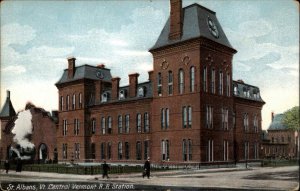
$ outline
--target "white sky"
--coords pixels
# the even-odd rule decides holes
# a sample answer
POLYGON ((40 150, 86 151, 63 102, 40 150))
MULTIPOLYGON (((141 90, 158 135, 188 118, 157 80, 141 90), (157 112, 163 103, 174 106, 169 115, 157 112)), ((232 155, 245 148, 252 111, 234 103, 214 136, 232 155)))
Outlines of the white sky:
MULTIPOLYGON (((67 65, 66 57, 73 56, 77 57, 77 65, 86 64, 96 65, 104 62, 111 70, 113 76, 120 76, 122 85, 128 84, 128 74, 134 72, 140 72, 140 81, 145 81, 148 77, 147 71, 152 69, 152 56, 148 51, 155 43, 169 15, 169 1, 156 0, 126 1, 41 1, 1 1, 1 107, 4 103, 7 89, 11 90, 11 99, 16 110, 24 109, 26 102, 30 101, 47 110, 56 110, 58 106, 57 90, 54 85, 59 79, 67 65)), ((271 111, 279 113, 299 104, 299 8, 295 1, 289 0, 239 0, 225 1, 183 0, 184 7, 196 2, 216 12, 218 18, 231 44, 239 52, 234 56, 233 65, 233 80, 243 79, 245 83, 260 87, 262 97, 266 103, 263 109, 263 129, 267 128, 270 122, 271 111)))

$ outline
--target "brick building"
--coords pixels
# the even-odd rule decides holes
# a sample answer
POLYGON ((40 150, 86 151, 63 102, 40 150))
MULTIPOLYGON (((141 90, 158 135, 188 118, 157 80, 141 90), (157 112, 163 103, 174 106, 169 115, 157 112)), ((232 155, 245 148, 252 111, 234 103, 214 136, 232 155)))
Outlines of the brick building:
POLYGON ((268 129, 267 135, 265 138, 265 140, 262 145, 262 151, 263 149, 262 157, 267 158, 288 159, 295 158, 297 155, 298 149, 298 139, 299 139, 297 131, 287 128, 287 126, 283 124, 282 120, 283 118, 283 114, 276 114, 275 116, 273 112, 272 115, 272 121, 268 129))
POLYGON ((47 113, 44 109, 36 107, 30 103, 26 104, 25 109, 30 111, 32 118, 31 117, 32 127, 32 133, 25 136, 34 146, 33 150, 18 144, 18 142, 14 140, 15 135, 12 131, 15 125, 15 121, 17 120, 18 116, 14 109, 10 99, 10 93, 11 92, 7 91, 7 98, 5 103, 2 109, 0 114, 1 126, 0 160, 8 159, 12 160, 16 158, 21 156, 30 155, 31 159, 43 161, 48 160, 53 160, 57 159, 56 138, 56 129, 57 113, 53 112, 52 117, 48 111, 47 113), (21 154, 18 156, 17 152, 21 154))
POLYGON ((58 124, 56 140, 59 161, 99 161, 140 163, 148 157, 155 163, 167 161, 171 163, 204 163, 255 160, 259 159, 261 126, 261 110, 264 103, 260 96, 259 88, 245 83, 241 80, 232 81, 232 59, 236 51, 229 42, 214 12, 197 4, 193 4, 182 9, 182 0, 171 0, 170 16, 155 44, 150 50, 153 56, 153 71, 149 71, 149 81, 140 83, 138 79, 139 73, 129 74, 129 85, 120 87, 120 77, 112 77, 110 70, 103 65, 95 66, 88 65, 76 66, 74 57, 68 59, 68 68, 64 70, 62 77, 56 84, 59 92, 58 124))

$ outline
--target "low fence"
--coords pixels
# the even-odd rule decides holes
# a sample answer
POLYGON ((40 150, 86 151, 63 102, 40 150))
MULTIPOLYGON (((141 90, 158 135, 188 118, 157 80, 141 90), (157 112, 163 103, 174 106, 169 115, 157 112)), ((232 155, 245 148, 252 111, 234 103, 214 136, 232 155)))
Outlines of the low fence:
POLYGON ((267 167, 271 166, 269 167, 284 166, 288 166, 299 165, 299 161, 297 159, 287 160, 281 160, 269 159, 267 160, 262 160, 262 162, 261 166, 263 167, 267 167))

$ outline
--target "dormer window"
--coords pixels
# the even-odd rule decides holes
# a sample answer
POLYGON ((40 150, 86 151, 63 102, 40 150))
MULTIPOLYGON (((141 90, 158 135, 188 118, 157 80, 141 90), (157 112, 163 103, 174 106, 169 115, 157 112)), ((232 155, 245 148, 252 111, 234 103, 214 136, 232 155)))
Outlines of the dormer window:
POLYGON ((247 88, 245 87, 243 87, 243 92, 245 98, 247 95, 247 88))
POLYGON ((238 95, 238 90, 237 86, 234 86, 234 95, 238 95))
POLYGON ((104 103, 108 101, 110 96, 109 97, 109 93, 108 92, 104 92, 101 97, 101 103, 104 103))
POLYGON ((126 90, 120 90, 119 93, 119 99, 122 100, 126 98, 127 94, 126 90))
POLYGON ((144 87, 139 87, 138 90, 138 97, 145 97, 146 92, 146 88, 144 87))

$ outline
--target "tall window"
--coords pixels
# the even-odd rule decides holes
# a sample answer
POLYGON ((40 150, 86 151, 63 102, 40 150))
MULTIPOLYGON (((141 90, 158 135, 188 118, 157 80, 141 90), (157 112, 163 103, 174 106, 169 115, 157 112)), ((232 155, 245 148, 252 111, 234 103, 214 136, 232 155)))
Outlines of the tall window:
POLYGON ((122 158, 122 142, 119 142, 118 145, 118 159, 121 160, 122 158))
POLYGON ((168 74, 168 95, 172 95, 173 93, 173 76, 172 71, 169 71, 168 74))
POLYGON ((249 159, 249 143, 250 142, 246 141, 244 143, 244 159, 247 159, 245 160, 249 159))
POLYGON ((228 161, 229 159, 229 141, 228 140, 224 140, 223 143, 223 159, 224 161, 228 161))
POLYGON ((208 105, 206 107, 206 127, 209 128, 213 128, 213 107, 208 105))
POLYGON ((141 143, 139 140, 136 144, 136 160, 141 160, 142 158, 142 154, 141 151, 142 153, 141 143))
POLYGON ((158 96, 162 96, 162 77, 161 73, 158 73, 157 82, 157 86, 158 96))
POLYGON ((212 69, 211 78, 211 93, 215 93, 215 69, 212 69))
POLYGON ((223 73, 224 72, 220 71, 219 76, 219 94, 222 95, 223 95, 223 73))
POLYGON ((68 112, 69 108, 69 103, 70 99, 69 95, 67 95, 66 100, 66 109, 68 112))
POLYGON ((230 75, 231 74, 227 73, 226 82, 226 94, 229 98, 230 96, 230 84, 231 78, 230 80, 230 75))
POLYGON ((96 128, 96 119, 92 119, 92 134, 95 134, 96 128))
POLYGON ((257 133, 258 131, 258 119, 256 113, 254 116, 253 122, 254 128, 254 132, 257 133))
POLYGON ((162 140, 161 145, 161 152, 162 160, 168 160, 169 158, 169 141, 167 140, 162 140))
POLYGON ((68 125, 67 120, 63 120, 63 136, 66 136, 67 134, 67 127, 68 125))
POLYGON ((60 109, 62 112, 63 109, 64 99, 62 95, 60 98, 60 109))
POLYGON ((80 144, 79 143, 75 143, 74 146, 74 151, 75 157, 74 155, 75 159, 80 159, 80 144))
POLYGON ((94 159, 95 159, 96 154, 94 153, 96 152, 95 143, 92 143, 91 146, 91 158, 94 159))
POLYGON ((112 143, 110 141, 107 146, 107 158, 110 159, 111 159, 111 155, 112 151, 111 153, 112 148, 110 147, 112 147, 112 143))
POLYGON ((63 158, 63 159, 67 159, 67 153, 68 147, 67 149, 67 144, 63 144, 62 148, 63 158))
POLYGON ((105 159, 106 158, 105 153, 106 153, 105 148, 105 143, 101 143, 101 159, 105 159))
POLYGON ((222 127, 224 130, 228 130, 228 109, 226 108, 222 108, 222 127))
POLYGON ((183 128, 186 128, 187 126, 187 107, 184 106, 183 109, 183 115, 182 113, 183 119, 183 128))
POLYGON ((72 99, 72 110, 75 110, 76 108, 76 96, 77 95, 73 94, 72 99))
POLYGON ((74 134, 77 135, 79 134, 79 121, 76 117, 76 119, 74 119, 74 134))
POLYGON ((182 149, 183 159, 184 161, 188 161, 192 160, 192 143, 190 139, 186 140, 187 139, 184 139, 182 145, 182 149))
POLYGON ((112 119, 109 115, 108 120, 108 130, 107 128, 108 134, 110 134, 112 133, 112 119))
POLYGON ((130 151, 129 153, 130 149, 129 151, 130 147, 129 149, 129 143, 127 142, 125 142, 125 159, 127 159, 127 161, 130 157, 130 151))
POLYGON ((136 120, 137 130, 138 133, 141 133, 141 119, 142 121, 141 117, 142 118, 140 113, 138 113, 137 116, 136 120))
POLYGON ((165 115, 166 123, 165 127, 168 128, 169 128, 169 110, 167 107, 165 110, 165 115))
POLYGON ((126 115, 125 116, 125 133, 129 133, 130 125, 130 115, 128 114, 126 115))
POLYGON ((161 128, 164 129, 165 127, 165 109, 163 109, 165 108, 161 109, 161 128))
POLYGON ((122 115, 119 115, 118 118, 118 133, 120 133, 121 135, 122 131, 122 126, 123 122, 122 119, 122 115))
POLYGON ((234 95, 238 95, 238 88, 235 84, 234 89, 234 95))
POLYGON ((248 128, 249 126, 248 113, 244 113, 243 120, 244 130, 247 131, 250 129, 248 128))
POLYGON ((207 157, 208 155, 208 160, 209 162, 214 161, 214 141, 211 139, 209 139, 208 142, 208 152, 207 157))
POLYGON ((182 118, 183 124, 183 128, 189 127, 189 129, 192 125, 192 110, 191 106, 184 106, 182 112, 182 116, 183 120, 182 118))
POLYGON ((207 92, 207 67, 204 67, 203 72, 203 91, 206 92, 207 92))
POLYGON ((191 67, 190 70, 190 92, 194 92, 195 86, 195 67, 191 67))
POLYGON ((106 132, 106 126, 105 117, 102 117, 101 120, 101 124, 102 134, 105 134, 106 132))
POLYGON ((259 157, 259 145, 256 141, 254 144, 254 159, 258 159, 259 157))
POLYGON ((144 132, 147 133, 149 132, 149 114, 148 113, 144 113, 144 132))
POLYGON ((79 93, 79 108, 82 108, 82 95, 83 94, 79 93))
POLYGON ((180 69, 179 72, 178 83, 179 85, 178 90, 179 88, 179 92, 181 95, 184 91, 184 74, 183 69, 180 69))
POLYGON ((144 159, 146 160, 149 156, 150 151, 149 140, 145 140, 147 141, 144 141, 144 159))

